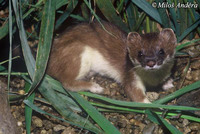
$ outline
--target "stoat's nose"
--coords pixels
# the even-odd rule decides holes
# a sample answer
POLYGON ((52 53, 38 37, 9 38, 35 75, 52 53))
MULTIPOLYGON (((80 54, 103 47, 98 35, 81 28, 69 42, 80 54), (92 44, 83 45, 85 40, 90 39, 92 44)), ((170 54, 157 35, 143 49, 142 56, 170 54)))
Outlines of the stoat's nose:
POLYGON ((156 63, 156 61, 152 60, 148 60, 150 61, 147 61, 146 65, 150 67, 154 67, 154 66, 156 63))

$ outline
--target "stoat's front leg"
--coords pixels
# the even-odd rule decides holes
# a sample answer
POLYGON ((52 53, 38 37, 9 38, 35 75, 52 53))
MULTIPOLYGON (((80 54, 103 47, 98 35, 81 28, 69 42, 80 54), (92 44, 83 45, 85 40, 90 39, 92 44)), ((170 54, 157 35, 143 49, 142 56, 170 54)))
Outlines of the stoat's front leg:
POLYGON ((146 91, 145 87, 140 78, 134 71, 129 71, 126 77, 125 76, 124 85, 124 89, 128 97, 133 101, 137 102, 150 103, 150 102, 146 97, 145 91, 146 91))

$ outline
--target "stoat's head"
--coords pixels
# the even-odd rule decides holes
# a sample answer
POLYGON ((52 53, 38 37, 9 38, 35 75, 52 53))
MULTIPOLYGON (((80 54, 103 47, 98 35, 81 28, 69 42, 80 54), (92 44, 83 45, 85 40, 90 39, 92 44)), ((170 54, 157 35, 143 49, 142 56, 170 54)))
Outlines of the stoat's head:
POLYGON ((162 65, 171 60, 174 56, 176 44, 177 40, 175 35, 172 29, 166 28, 167 29, 163 29, 161 32, 157 33, 151 33, 143 34, 141 35, 135 32, 130 32, 127 37, 127 45, 129 56, 131 60, 135 67, 142 67, 149 70, 150 69, 159 69, 162 65))

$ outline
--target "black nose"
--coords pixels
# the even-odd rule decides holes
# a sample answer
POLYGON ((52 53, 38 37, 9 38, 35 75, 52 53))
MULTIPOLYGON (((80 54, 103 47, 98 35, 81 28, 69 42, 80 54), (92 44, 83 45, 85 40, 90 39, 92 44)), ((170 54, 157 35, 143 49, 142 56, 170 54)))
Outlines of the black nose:
POLYGON ((152 60, 148 60, 150 61, 147 61, 146 65, 150 67, 153 67, 156 63, 156 61, 152 60))

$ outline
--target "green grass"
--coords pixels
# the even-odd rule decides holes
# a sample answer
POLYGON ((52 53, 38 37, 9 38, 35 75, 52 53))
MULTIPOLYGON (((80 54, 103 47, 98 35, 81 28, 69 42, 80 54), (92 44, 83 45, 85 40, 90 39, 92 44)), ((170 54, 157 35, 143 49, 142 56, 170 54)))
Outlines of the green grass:
MULTIPOLYGON (((18 32, 20 37, 24 58, 28 72, 23 73, 19 72, 11 72, 11 67, 13 58, 11 52, 12 48, 10 44, 10 55, 8 61, 4 61, 9 63, 9 68, 6 69, 1 66, 4 62, 0 63, 0 75, 9 75, 7 76, 13 75, 24 78, 26 81, 26 96, 18 96, 16 95, 12 98, 19 99, 24 98, 24 103, 26 104, 25 111, 26 124, 27 134, 30 134, 32 111, 33 109, 37 112, 51 116, 56 119, 64 121, 95 133, 120 133, 100 112, 137 113, 148 115, 149 120, 165 127, 172 133, 181 133, 176 128, 167 122, 165 118, 169 118, 181 114, 181 117, 193 121, 200 122, 199 116, 190 115, 190 111, 200 110, 200 109, 192 107, 164 105, 164 104, 190 91, 195 90, 200 88, 200 80, 179 90, 165 97, 150 104, 145 104, 130 102, 119 101, 111 99, 98 95, 86 92, 75 93, 67 92, 59 82, 46 75, 45 73, 53 36, 54 28, 59 29, 63 23, 68 22, 72 19, 77 22, 84 21, 91 21, 93 17, 101 23, 101 17, 104 16, 106 20, 116 25, 126 32, 132 31, 143 32, 151 32, 158 31, 157 25, 159 24, 162 28, 168 27, 173 29, 177 35, 178 43, 184 39, 193 39, 196 34, 200 34, 199 26, 200 14, 196 11, 200 9, 158 9, 151 6, 152 0, 148 2, 145 0, 115 0, 114 4, 112 0, 97 0, 99 1, 87 0, 82 1, 74 0, 39 0, 38 2, 30 1, 23 1, 9 0, 9 15, 2 26, 0 28, 0 39, 4 38, 8 34, 10 38, 9 41, 12 45, 12 35, 14 32, 18 32), (34 105, 36 89, 43 95, 45 101, 49 103, 53 107, 65 118, 61 119, 43 111, 34 105), (39 39, 36 59, 34 59, 27 41, 30 38, 34 40, 39 39), (29 36, 27 36, 28 30, 24 28, 24 23, 29 21, 34 28, 35 28, 29 36), (83 98, 81 95, 88 96, 94 100, 91 102, 83 98), (86 117, 81 117, 78 113, 83 112, 88 116, 86 117), (88 118, 92 119, 100 128, 96 127, 88 118), (166 110, 170 111, 163 117, 161 116, 166 110), (167 11, 170 15, 170 18, 167 13, 167 11)), ((198 39, 179 45, 176 49, 177 53, 181 52, 181 50, 192 45, 200 40, 198 39)), ((180 0, 166 0, 169 2, 184 2, 180 0)), ((156 0, 156 2, 163 2, 163 0, 156 0)), ((0 5, 3 3, 0 0, 0 5)), ((199 2, 194 0, 193 2, 199 2)))

